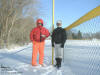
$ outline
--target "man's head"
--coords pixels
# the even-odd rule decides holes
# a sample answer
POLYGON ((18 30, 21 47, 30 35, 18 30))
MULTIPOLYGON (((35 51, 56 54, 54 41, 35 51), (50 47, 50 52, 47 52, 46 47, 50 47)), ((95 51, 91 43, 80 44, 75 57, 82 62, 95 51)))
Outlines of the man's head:
POLYGON ((38 19, 36 23, 37 23, 37 26, 43 26, 43 20, 42 19, 38 19))
POLYGON ((60 20, 59 19, 56 23, 57 27, 61 27, 62 25, 62 21, 60 20))

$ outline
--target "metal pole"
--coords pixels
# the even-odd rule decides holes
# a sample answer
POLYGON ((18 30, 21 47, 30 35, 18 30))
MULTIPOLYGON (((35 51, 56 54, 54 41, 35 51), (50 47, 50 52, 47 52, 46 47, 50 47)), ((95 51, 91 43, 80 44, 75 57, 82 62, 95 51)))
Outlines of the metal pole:
MULTIPOLYGON (((52 32, 54 29, 54 12, 55 0, 52 0, 52 5, 53 3, 52 10, 52 32)), ((54 57, 54 48, 52 46, 52 66, 54 63, 54 59, 53 61, 54 57)))

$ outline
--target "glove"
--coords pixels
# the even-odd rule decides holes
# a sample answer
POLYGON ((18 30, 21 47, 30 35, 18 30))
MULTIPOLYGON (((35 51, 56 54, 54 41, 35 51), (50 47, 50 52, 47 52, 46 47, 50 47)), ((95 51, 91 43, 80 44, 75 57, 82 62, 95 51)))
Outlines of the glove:
POLYGON ((61 48, 64 48, 64 44, 61 44, 61 48))
POLYGON ((41 37, 46 38, 46 35, 41 35, 41 37))
POLYGON ((52 44, 52 47, 54 47, 54 44, 52 44))

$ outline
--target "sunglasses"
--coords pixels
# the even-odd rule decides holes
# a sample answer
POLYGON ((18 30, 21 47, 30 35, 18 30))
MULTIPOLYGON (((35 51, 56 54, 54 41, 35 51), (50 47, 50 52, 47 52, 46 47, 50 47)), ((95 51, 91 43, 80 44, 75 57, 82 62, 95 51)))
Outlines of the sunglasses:
POLYGON ((37 24, 41 24, 43 23, 39 23, 37 24))
POLYGON ((56 24, 60 24, 62 23, 58 23, 56 24))
POLYGON ((38 23, 38 25, 42 25, 43 27, 43 24, 42 23, 38 23))

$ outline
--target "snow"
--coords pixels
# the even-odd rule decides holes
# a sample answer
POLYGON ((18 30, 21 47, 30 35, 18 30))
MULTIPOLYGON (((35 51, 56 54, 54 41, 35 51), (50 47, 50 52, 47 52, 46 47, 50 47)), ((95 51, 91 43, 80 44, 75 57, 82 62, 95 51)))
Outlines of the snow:
POLYGON ((8 52, 6 53, 10 52, 9 53, 17 52, 26 48, 31 48, 32 47, 32 43, 28 43, 30 44, 22 46, 14 45, 13 46, 13 47, 9 49, 5 48, 4 49, 0 49, 0 52, 8 52))
MULTIPOLYGON (((40 67, 42 66, 35 67, 31 66, 32 47, 32 43, 29 44, 22 47, 16 46, 16 47, 9 50, 7 49, 0 49, 0 75, 100 75, 100 40, 96 40, 92 39, 94 40, 67 40, 65 45, 64 52, 64 63, 63 61, 62 66, 60 70, 56 70, 56 68, 54 68, 51 64, 52 51, 51 42, 50 40, 46 40, 45 43, 46 43, 45 46, 45 54, 44 63, 48 66, 44 67, 40 67), (7 68, 4 68, 5 67, 7 68)), ((37 62, 39 61, 37 58, 37 62)))
POLYGON ((89 47, 94 46, 100 46, 100 40, 96 40, 92 39, 94 40, 67 40, 66 45, 77 46, 89 46, 87 47, 91 46, 89 47))

